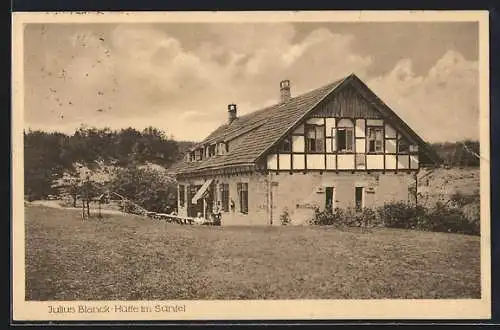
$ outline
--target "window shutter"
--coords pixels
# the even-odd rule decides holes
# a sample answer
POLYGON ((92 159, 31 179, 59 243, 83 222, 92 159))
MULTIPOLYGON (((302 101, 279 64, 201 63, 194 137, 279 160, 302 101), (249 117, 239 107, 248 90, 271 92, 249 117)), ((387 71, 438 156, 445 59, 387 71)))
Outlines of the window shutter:
POLYGON ((331 146, 333 152, 336 152, 337 148, 336 137, 336 129, 334 128, 332 128, 331 131, 332 140, 331 141, 332 145, 331 146))
POLYGON ((352 129, 346 129, 346 148, 348 151, 352 151, 353 149, 353 133, 352 129))

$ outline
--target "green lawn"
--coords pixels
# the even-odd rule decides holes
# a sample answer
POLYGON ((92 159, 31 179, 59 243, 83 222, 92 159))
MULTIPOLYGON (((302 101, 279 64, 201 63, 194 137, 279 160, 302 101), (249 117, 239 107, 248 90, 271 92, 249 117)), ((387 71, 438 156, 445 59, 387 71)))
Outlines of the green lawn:
POLYGON ((168 224, 135 216, 107 215, 102 220, 94 219, 82 221, 78 211, 34 206, 27 206, 26 214, 26 300, 158 300, 181 299, 342 299, 385 298, 480 298, 480 238, 473 236, 401 230, 377 229, 370 232, 344 231, 322 227, 211 227, 168 224))

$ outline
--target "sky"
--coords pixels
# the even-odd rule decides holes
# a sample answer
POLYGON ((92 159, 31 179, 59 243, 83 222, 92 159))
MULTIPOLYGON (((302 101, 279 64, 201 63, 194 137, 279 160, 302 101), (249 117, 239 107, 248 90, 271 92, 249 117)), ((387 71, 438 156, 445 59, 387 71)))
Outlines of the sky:
POLYGON ((114 24, 27 24, 24 34, 24 83, 25 89, 24 118, 25 128, 72 133, 82 125, 117 129, 129 127, 140 129, 150 126, 157 127, 179 140, 199 141, 227 120, 227 104, 238 104, 238 116, 279 102, 279 81, 290 79, 292 97, 354 73, 361 79, 427 142, 440 142, 479 138, 479 104, 478 24, 470 22, 420 23, 416 22, 400 23, 283 23, 172 23, 156 24, 136 23, 114 24))

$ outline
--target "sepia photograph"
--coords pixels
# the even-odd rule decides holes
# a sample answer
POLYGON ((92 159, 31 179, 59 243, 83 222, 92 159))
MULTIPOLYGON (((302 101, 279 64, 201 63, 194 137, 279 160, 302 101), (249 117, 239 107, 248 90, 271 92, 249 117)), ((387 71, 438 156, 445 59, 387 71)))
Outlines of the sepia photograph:
POLYGON ((14 314, 23 319, 81 319, 356 318, 439 318, 484 318, 490 316, 489 226, 488 12, 442 12, 434 12, 212 13, 14 13, 13 154, 14 314))

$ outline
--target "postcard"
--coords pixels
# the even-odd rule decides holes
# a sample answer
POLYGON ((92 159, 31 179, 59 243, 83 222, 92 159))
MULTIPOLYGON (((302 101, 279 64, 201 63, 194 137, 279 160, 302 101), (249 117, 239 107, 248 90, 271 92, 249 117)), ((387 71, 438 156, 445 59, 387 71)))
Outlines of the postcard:
POLYGON ((13 321, 173 320, 316 320, 487 319, 491 317, 489 131, 489 38, 488 11, 354 11, 222 12, 13 12, 12 205, 13 321))

